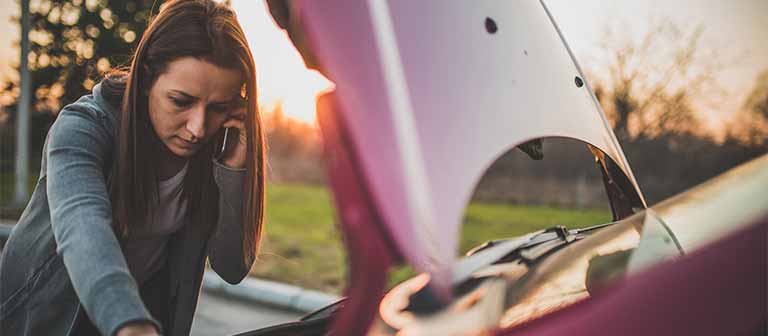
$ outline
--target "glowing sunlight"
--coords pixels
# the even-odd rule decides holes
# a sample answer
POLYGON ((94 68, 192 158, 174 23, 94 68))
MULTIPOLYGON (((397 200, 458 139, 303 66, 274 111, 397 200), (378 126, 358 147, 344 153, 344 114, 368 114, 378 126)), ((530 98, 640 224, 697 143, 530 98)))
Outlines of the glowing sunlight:
POLYGON ((315 98, 317 93, 329 87, 331 83, 316 71, 307 69, 301 57, 291 43, 284 31, 280 30, 273 21, 263 1, 233 0, 232 5, 237 13, 251 46, 257 68, 257 79, 259 87, 259 98, 263 113, 271 112, 276 104, 281 103, 285 115, 313 124, 315 123, 315 98))

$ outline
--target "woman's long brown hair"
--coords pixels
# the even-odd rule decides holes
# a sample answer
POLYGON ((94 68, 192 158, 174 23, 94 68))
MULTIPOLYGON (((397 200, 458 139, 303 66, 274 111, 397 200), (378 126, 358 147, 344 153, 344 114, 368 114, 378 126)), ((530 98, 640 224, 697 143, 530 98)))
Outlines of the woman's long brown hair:
MULTIPOLYGON (((254 60, 246 39, 233 11, 228 6, 209 0, 174 0, 166 3, 150 24, 139 42, 128 71, 118 71, 106 76, 103 85, 105 95, 114 97, 116 91, 122 96, 115 162, 111 171, 110 193, 116 232, 123 238, 130 235, 131 226, 145 219, 150 208, 148 203, 157 189, 157 169, 152 163, 150 148, 159 144, 148 116, 148 90, 170 62, 189 55, 219 66, 237 70, 243 74, 247 113, 245 121, 247 130, 247 183, 244 190, 243 239, 242 246, 246 265, 253 261, 258 253, 264 214, 265 198, 265 148, 263 132, 258 109, 254 60)), ((182 193, 187 200, 188 217, 193 225, 202 225, 212 233, 218 218, 218 190, 213 179, 212 157, 217 144, 212 141, 205 145, 191 158, 182 193)))

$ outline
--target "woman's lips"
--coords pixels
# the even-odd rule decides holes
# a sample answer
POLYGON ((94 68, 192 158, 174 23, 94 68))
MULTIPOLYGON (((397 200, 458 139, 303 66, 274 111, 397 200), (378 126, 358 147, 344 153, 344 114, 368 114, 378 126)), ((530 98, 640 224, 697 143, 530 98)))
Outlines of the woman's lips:
POLYGON ((177 137, 181 146, 181 147, 189 149, 195 148, 198 144, 199 143, 194 143, 184 139, 180 137, 177 137))

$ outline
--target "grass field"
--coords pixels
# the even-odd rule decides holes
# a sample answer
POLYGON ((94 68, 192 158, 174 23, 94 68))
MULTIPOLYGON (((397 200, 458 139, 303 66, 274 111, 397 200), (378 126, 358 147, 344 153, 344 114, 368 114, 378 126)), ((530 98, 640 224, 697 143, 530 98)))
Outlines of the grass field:
MULTIPOLYGON (((271 184, 268 190, 267 216, 265 223, 266 234, 263 240, 262 253, 252 272, 256 276, 338 294, 344 285, 345 258, 339 235, 336 229, 331 196, 326 188, 301 185, 279 185, 271 184)), ((608 210, 572 210, 533 206, 513 206, 501 204, 473 203, 467 208, 462 229, 460 248, 462 252, 487 240, 520 235, 539 229, 555 225, 564 225, 571 228, 607 222, 611 216, 608 210)), ((390 283, 396 283, 414 274, 408 268, 394 270, 390 283)))

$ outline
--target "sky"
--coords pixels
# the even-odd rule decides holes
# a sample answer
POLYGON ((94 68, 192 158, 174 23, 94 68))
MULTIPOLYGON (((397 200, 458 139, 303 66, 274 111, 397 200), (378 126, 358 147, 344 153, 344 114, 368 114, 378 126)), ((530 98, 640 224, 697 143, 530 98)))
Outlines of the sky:
MULTIPOLYGON (((726 65, 715 79, 726 92, 719 104, 700 109, 700 116, 713 128, 730 117, 742 104, 746 93, 753 86, 756 75, 768 67, 768 0, 617 0, 544 0, 580 64, 589 71, 599 72, 601 51, 598 47, 602 32, 609 26, 619 27, 632 37, 642 36, 654 19, 666 19, 683 28, 702 26, 704 30, 701 40, 703 49, 715 50, 726 65)), ((314 123, 314 101, 316 93, 331 85, 322 76, 305 68, 299 55, 291 45, 286 35, 275 26, 262 1, 246 0, 231 0, 250 42, 257 67, 260 103, 268 111, 280 102, 286 115, 314 123)), ((18 50, 10 47, 19 37, 18 27, 10 23, 10 15, 18 14, 18 6, 14 0, 0 0, 0 80, 14 76, 8 64, 18 64, 18 50)))
POLYGON ((701 48, 704 53, 716 52, 718 61, 725 64, 715 80, 725 90, 724 95, 715 106, 701 106, 699 112, 706 124, 713 129, 732 116, 742 105, 747 94, 753 87, 757 74, 768 69, 768 0, 645 0, 641 1, 619 0, 544 0, 579 62, 592 71, 600 71, 600 64, 594 64, 602 52, 597 47, 603 32, 607 26, 620 27, 637 38, 649 29, 649 22, 659 19, 666 19, 683 28, 691 29, 700 26, 704 29, 701 38, 701 48))

